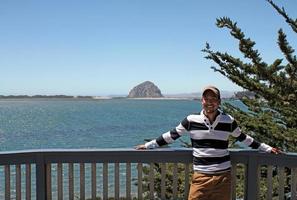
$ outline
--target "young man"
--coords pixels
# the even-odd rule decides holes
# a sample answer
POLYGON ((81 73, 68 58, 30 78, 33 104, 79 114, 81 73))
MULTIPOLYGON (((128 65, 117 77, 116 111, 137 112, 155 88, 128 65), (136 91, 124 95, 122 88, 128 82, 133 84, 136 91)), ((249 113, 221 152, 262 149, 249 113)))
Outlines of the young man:
POLYGON ((194 172, 192 177, 192 181, 188 198, 190 200, 231 200, 231 183, 230 168, 231 170, 230 156, 228 150, 228 139, 230 135, 234 137, 239 141, 255 149, 258 149, 265 152, 280 153, 279 149, 273 148, 266 144, 258 142, 251 137, 241 132, 236 122, 231 116, 226 114, 219 110, 220 102, 221 104, 220 91, 214 86, 208 86, 204 88, 202 95, 202 110, 200 114, 193 114, 188 116, 174 129, 165 133, 156 139, 136 147, 136 149, 149 149, 158 147, 172 142, 186 132, 190 133, 193 150, 193 168, 194 172))

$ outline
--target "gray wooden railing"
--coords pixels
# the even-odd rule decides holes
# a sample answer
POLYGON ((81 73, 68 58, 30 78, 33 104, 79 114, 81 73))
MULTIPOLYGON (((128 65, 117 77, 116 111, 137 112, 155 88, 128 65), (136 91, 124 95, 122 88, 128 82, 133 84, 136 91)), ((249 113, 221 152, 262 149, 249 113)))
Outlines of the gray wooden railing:
MULTIPOLYGON (((190 149, 177 149, 166 148, 162 149, 139 151, 132 149, 66 149, 34 150, 10 152, 0 152, 0 176, 3 180, 0 181, 0 199, 35 199, 39 200, 62 199, 94 199, 99 196, 102 200, 111 197, 118 199, 124 195, 127 199, 135 198, 140 199, 144 199, 143 176, 143 165, 148 166, 149 170, 149 190, 146 197, 150 199, 155 199, 154 182, 154 167, 153 163, 160 163, 161 167, 161 199, 165 199, 165 185, 166 163, 173 163, 173 174, 178 174, 178 163, 184 164, 185 190, 182 199, 186 199, 189 188, 189 175, 192 158, 190 149), (137 187, 135 192, 133 187, 137 187), (99 172, 102 172, 99 178, 99 172), (124 174, 124 182, 122 175, 124 174), (86 193, 90 190, 90 194, 86 193)), ((236 192, 239 174, 244 170, 244 175, 245 182, 243 199, 252 200, 259 199, 259 193, 260 183, 263 184, 263 177, 265 177, 267 191, 266 198, 271 199, 276 196, 280 200, 285 199, 288 195, 292 200, 297 198, 296 194, 297 182, 297 154, 291 153, 280 155, 275 155, 245 150, 231 150, 232 176, 232 199, 242 198, 236 192), (273 185, 273 181, 277 176, 277 191, 273 185), (259 172, 265 170, 265 176, 259 172)), ((178 179, 175 175, 172 182, 173 199, 178 199, 178 179)))

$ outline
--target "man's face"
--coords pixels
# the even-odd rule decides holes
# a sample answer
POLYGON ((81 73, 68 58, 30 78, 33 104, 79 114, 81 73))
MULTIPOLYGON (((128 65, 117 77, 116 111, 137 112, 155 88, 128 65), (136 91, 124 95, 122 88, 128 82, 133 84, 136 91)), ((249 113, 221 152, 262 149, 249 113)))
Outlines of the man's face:
POLYGON ((204 94, 202 98, 202 106, 204 110, 206 113, 207 114, 215 113, 219 107, 219 106, 221 102, 219 98, 218 100, 218 97, 213 91, 209 90, 207 90, 204 94))

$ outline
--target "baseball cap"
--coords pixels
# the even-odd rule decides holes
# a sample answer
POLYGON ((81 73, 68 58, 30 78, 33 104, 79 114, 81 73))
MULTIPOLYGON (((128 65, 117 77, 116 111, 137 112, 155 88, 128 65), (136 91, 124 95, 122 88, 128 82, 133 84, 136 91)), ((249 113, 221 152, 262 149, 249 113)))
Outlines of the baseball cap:
POLYGON ((220 99, 220 92, 218 88, 214 86, 210 85, 209 85, 205 87, 204 88, 202 93, 202 97, 204 95, 206 91, 210 90, 217 95, 218 99, 220 99))

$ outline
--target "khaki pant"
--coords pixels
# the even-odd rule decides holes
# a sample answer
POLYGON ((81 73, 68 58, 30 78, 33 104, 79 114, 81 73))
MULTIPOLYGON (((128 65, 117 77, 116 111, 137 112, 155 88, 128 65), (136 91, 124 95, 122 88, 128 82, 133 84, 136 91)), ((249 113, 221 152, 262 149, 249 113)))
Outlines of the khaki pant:
POLYGON ((188 198, 188 200, 230 200, 231 198, 231 174, 230 172, 226 172, 218 174, 206 174, 195 172, 194 173, 192 177, 192 181, 188 198))

